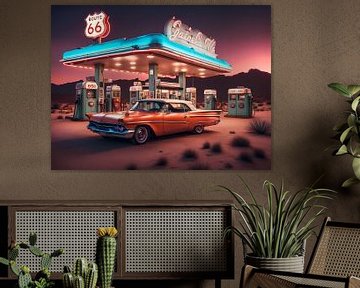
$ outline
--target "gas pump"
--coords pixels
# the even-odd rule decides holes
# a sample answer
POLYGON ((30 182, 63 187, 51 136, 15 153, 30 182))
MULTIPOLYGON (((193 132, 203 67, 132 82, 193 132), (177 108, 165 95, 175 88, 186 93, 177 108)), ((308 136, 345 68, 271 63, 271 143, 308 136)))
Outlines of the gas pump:
POLYGON ((204 91, 204 109, 207 110, 215 110, 216 108, 217 95, 217 91, 212 89, 207 89, 205 90, 204 91))
POLYGON ((161 99, 169 99, 169 94, 170 96, 169 91, 170 90, 163 89, 161 91, 161 99))
POLYGON ((197 99, 196 92, 196 88, 194 87, 188 87, 187 89, 186 87, 185 100, 187 101, 191 101, 195 107, 196 105, 197 99))
POLYGON ((73 118, 75 120, 85 120, 87 119, 86 114, 89 113, 96 113, 97 111, 96 95, 96 91, 98 87, 97 83, 92 81, 84 81, 86 82, 81 82, 77 83, 75 88, 76 90, 76 95, 75 108, 73 118))
POLYGON ((238 87, 240 88, 229 89, 228 92, 228 115, 231 116, 239 117, 243 117, 247 118, 252 117, 253 111, 252 105, 253 97, 251 93, 251 89, 243 87, 238 87))
POLYGON ((150 97, 150 93, 148 89, 144 89, 146 90, 143 90, 140 94, 141 99, 149 99, 150 97))
POLYGON ((130 87, 130 107, 132 107, 137 101, 142 99, 142 86, 138 85, 135 85, 130 87))
POLYGON ((117 85, 110 85, 106 86, 106 92, 105 107, 105 111, 108 112, 117 112, 121 111, 121 87, 117 85))

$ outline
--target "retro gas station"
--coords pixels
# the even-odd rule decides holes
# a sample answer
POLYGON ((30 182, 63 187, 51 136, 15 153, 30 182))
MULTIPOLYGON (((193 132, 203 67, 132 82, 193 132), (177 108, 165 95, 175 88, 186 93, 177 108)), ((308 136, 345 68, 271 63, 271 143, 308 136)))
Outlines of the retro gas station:
MULTIPOLYGON (((165 24, 164 34, 158 33, 144 35, 130 39, 122 38, 105 42, 101 41, 110 33, 109 16, 102 12, 88 15, 86 20, 85 36, 94 40, 94 44, 64 52, 61 62, 66 66, 92 70, 94 74, 76 85, 76 99, 73 120, 87 120, 87 113, 108 112, 116 112, 127 109, 141 99, 178 99, 192 101, 195 106, 197 105, 197 91, 195 87, 186 87, 186 76, 205 78, 231 72, 232 67, 227 61, 218 58, 215 49, 216 44, 215 40, 181 22, 181 20, 173 18, 165 24), (122 98, 121 87, 113 84, 105 78, 106 71, 119 72, 134 72, 147 74, 148 78, 147 82, 135 81, 130 89, 130 103, 125 103, 122 98), (171 77, 177 79, 172 82, 161 81, 160 77, 171 77)), ((253 113, 251 89, 243 87, 229 88, 228 93, 228 117, 252 117, 253 113)), ((204 97, 204 109, 209 110, 216 109, 217 93, 216 89, 205 89, 203 93, 204 97)))

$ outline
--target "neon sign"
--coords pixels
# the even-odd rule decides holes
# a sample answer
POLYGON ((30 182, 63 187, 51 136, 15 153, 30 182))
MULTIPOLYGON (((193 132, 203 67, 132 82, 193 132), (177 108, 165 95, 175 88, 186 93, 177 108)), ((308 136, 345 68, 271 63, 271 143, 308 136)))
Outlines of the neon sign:
POLYGON ((89 14, 85 19, 86 23, 85 32, 85 36, 88 38, 95 39, 99 39, 99 42, 101 42, 101 39, 106 37, 108 36, 110 32, 110 28, 109 17, 106 13, 102 12, 98 13, 95 12, 94 14, 89 14))
POLYGON ((164 31, 165 35, 172 41, 188 46, 199 52, 210 55, 211 56, 216 57, 217 55, 215 51, 216 41, 213 39, 207 36, 197 29, 193 29, 187 25, 182 23, 182 21, 174 17, 166 23, 164 31))

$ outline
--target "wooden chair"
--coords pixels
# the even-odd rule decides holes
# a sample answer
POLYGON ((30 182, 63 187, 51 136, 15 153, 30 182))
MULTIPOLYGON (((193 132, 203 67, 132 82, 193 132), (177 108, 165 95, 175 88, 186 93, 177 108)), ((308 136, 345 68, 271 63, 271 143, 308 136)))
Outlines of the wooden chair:
POLYGON ((305 274, 286 272, 282 272, 260 269, 247 265, 243 268, 240 287, 245 288, 249 288, 298 287, 319 287, 342 288, 351 288, 360 287, 360 224, 344 223, 331 221, 331 218, 326 218, 323 225, 305 274))

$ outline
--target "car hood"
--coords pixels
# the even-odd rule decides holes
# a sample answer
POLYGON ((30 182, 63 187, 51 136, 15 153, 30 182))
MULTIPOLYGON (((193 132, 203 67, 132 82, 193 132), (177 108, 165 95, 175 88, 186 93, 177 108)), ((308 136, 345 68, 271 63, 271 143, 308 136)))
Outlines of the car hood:
POLYGON ((92 115, 90 119, 90 121, 93 121, 101 123, 109 123, 116 124, 121 120, 128 116, 129 114, 128 110, 123 112, 119 112, 105 113, 97 113, 92 115))
POLYGON ((114 112, 98 113, 91 115, 90 120, 90 121, 94 121, 100 123, 116 124, 121 120, 128 119, 134 117, 143 116, 144 114, 143 112, 135 111, 124 111, 120 112, 114 112))

